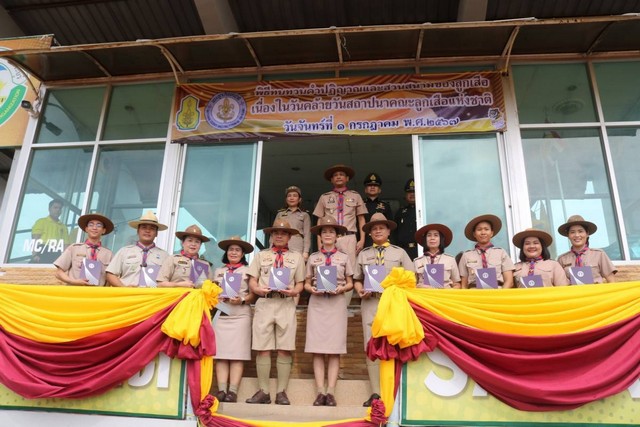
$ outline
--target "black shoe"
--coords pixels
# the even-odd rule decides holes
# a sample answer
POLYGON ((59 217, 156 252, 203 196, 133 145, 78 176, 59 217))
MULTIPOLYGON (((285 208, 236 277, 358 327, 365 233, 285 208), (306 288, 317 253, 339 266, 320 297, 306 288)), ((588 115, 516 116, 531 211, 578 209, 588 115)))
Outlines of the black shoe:
POLYGON ((276 395, 275 403, 279 405, 290 405, 290 402, 287 396, 285 391, 281 391, 283 392, 278 392, 276 395))
POLYGON ((324 394, 320 393, 319 393, 316 398, 314 402, 313 401, 313 406, 325 406, 326 402, 326 397, 324 394))
POLYGON ((246 403, 253 404, 270 404, 271 402, 270 396, 267 392, 266 394, 262 389, 259 389, 251 398, 247 399, 246 398, 246 403))
POLYGON ((221 390, 220 390, 214 394, 216 398, 219 402, 223 402, 225 399, 226 395, 225 391, 221 390))
POLYGON ((373 393, 369 398, 368 400, 363 403, 363 407, 371 407, 372 405, 373 400, 378 399, 380 399, 380 395, 376 394, 378 393, 373 393))

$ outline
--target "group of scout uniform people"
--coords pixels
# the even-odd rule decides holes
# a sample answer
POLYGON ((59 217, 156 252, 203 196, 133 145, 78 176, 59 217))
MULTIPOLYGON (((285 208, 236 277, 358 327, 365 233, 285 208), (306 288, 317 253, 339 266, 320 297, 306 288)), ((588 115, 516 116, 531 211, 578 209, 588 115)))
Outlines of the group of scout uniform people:
MULTIPOLYGON (((415 231, 413 240, 424 248, 424 255, 412 258, 403 247, 390 244, 390 236, 400 225, 376 210, 391 211, 384 204, 374 200, 376 212, 366 221, 368 211, 360 194, 347 188, 347 184, 354 175, 354 170, 341 164, 327 169, 324 176, 335 188, 321 196, 313 212, 319 221, 311 228, 309 214, 300 209, 301 190, 291 186, 285 191, 287 208, 279 212, 272 227, 265 228, 271 239, 271 247, 257 253, 249 266, 245 258, 255 248, 237 236, 219 242, 218 246, 224 250, 223 267, 211 272, 210 264, 198 258, 201 244, 209 240, 195 224, 176 234, 183 244, 179 254, 171 255, 155 246, 154 241, 158 231, 167 229, 152 212, 147 212, 139 220, 128 223, 138 232, 138 243, 123 248, 113 257, 111 251, 100 245, 100 238, 113 230, 113 222, 99 214, 89 214, 79 217, 78 226, 88 234, 85 242, 69 246, 55 262, 58 279, 72 285, 152 286, 155 281, 160 286, 200 287, 204 278, 213 279, 224 288, 235 277, 242 282, 236 293, 220 298, 226 308, 218 312, 214 326, 218 348, 216 371, 219 401, 235 402, 245 360, 251 360, 251 349, 257 351, 256 364, 259 390, 245 402, 255 404, 270 404, 269 379, 271 367, 271 352, 276 351, 277 382, 275 404, 290 405, 286 392, 292 365, 292 353, 295 349, 297 298, 304 289, 310 294, 305 351, 314 354, 313 361, 317 390, 314 406, 336 406, 335 389, 339 368, 339 356, 346 353, 348 295, 353 290, 360 296, 365 347, 371 335, 371 327, 382 291, 371 287, 397 266, 417 273, 417 287, 431 287, 424 270, 431 264, 443 264, 442 288, 478 288, 476 272, 482 268, 495 268, 497 284, 505 288, 514 287, 514 279, 540 275, 544 286, 566 285, 568 270, 574 266, 591 266, 595 283, 614 280, 615 268, 602 250, 588 248, 588 238, 598 227, 578 216, 573 216, 557 230, 570 239, 573 249, 559 257, 559 263, 549 259, 548 250, 553 238, 545 231, 529 229, 515 235, 512 242, 521 249, 520 262, 514 265, 505 250, 492 246, 491 238, 501 230, 501 221, 496 215, 482 215, 471 220, 465 228, 465 236, 476 243, 474 249, 464 252, 459 262, 444 252, 454 235, 444 224, 429 224, 415 231), (317 235, 319 251, 309 254, 310 238, 305 238, 306 230, 317 235), (102 266, 98 274, 87 266, 93 264, 102 266), (371 245, 365 244, 366 238, 371 238, 371 245), (251 303, 255 304, 252 318, 251 303), (327 363, 325 384, 325 355, 327 363)), ((378 364, 366 359, 372 394, 362 405, 369 406, 380 397, 378 364)), ((372 174, 372 182, 381 184, 380 178, 372 174)))

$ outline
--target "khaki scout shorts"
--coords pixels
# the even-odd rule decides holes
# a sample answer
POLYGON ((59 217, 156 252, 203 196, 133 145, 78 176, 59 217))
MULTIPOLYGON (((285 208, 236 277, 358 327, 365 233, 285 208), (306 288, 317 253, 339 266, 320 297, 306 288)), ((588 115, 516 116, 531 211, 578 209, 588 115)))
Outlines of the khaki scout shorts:
POLYGON ((296 315, 296 304, 293 298, 286 298, 274 297, 272 298, 261 298, 256 302, 252 328, 252 349, 257 351, 278 350, 295 351, 296 328, 297 324, 296 315))

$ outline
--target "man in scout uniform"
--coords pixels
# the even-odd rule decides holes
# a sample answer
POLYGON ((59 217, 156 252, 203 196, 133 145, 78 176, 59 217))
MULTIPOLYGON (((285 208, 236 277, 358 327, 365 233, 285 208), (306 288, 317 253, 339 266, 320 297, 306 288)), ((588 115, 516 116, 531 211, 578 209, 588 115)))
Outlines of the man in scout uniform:
POLYGON ((129 221, 129 226, 137 230, 138 240, 135 245, 125 246, 117 252, 111 261, 107 270, 107 281, 111 286, 120 287, 157 287, 155 280, 162 264, 169 255, 166 251, 155 246, 154 240, 157 236, 158 231, 167 229, 166 225, 159 223, 155 213, 148 211, 137 220, 129 221))
POLYGON ((294 298, 302 292, 305 278, 305 266, 301 253, 288 251, 288 243, 291 236, 299 233, 285 220, 276 220, 272 227, 268 227, 263 230, 271 235, 273 246, 258 253, 249 266, 249 286, 252 292, 260 297, 256 302, 252 330, 252 349, 257 351, 256 366, 259 390, 245 402, 253 404, 266 404, 271 403, 269 391, 269 378, 271 366, 271 351, 277 350, 277 389, 275 404, 290 405, 286 392, 292 365, 292 353, 295 349, 296 327, 296 302, 294 298), (270 289, 276 274, 288 274, 288 280, 283 288, 279 290, 270 289))
POLYGON ((414 238, 417 227, 416 220, 415 197, 415 184, 414 179, 409 179, 404 187, 406 205, 398 211, 395 217, 395 221, 398 226, 395 235, 395 243, 404 249, 412 260, 418 257, 418 248, 414 238))
MULTIPOLYGON (((367 175, 364 181, 365 205, 368 212, 365 216, 365 222, 369 222, 373 214, 377 212, 384 214, 387 219, 393 218, 392 210, 388 202, 382 201, 378 198, 381 192, 382 181, 380 175, 374 172, 367 175)), ((365 247, 372 245, 372 240, 370 236, 366 235, 365 238, 365 247)))
POLYGON ((113 223, 105 216, 95 213, 83 215, 78 218, 78 225, 87 235, 87 240, 83 243, 71 244, 53 264, 57 267, 56 278, 70 285, 77 285, 81 286, 92 285, 90 275, 96 278, 97 285, 104 286, 106 282, 105 271, 110 262, 113 255, 111 251, 101 245, 101 237, 110 233, 114 228, 113 223), (96 266, 95 271, 88 266, 96 266))
POLYGON ((69 243, 69 236, 67 227, 59 220, 63 204, 62 200, 54 199, 48 204, 49 216, 38 219, 34 224, 31 231, 34 248, 32 256, 31 263, 51 263, 59 257, 69 243))
MULTIPOLYGON (((365 220, 366 208, 360 194, 347 188, 347 184, 355 174, 354 170, 347 166, 340 164, 328 168, 324 174, 325 179, 331 182, 335 188, 330 191, 321 195, 313 213, 318 219, 318 225, 321 218, 328 216, 334 218, 339 225, 343 225, 347 230, 346 234, 338 238, 336 245, 337 249, 347 254, 351 262, 355 263, 356 254, 363 249, 365 242, 365 236, 362 230, 365 220), (356 232, 359 232, 359 240, 356 240, 356 232)), ((318 239, 318 247, 321 247, 320 239, 318 239)))
MULTIPOLYGON (((370 234, 374 244, 362 250, 358 255, 353 278, 354 282, 354 289, 361 297, 361 312, 364 337, 365 353, 368 341, 371 337, 371 327, 377 311, 379 300, 382 294, 365 289, 364 283, 367 266, 384 266, 387 275, 395 267, 402 267, 407 270, 414 271, 414 264, 402 248, 390 244, 388 240, 391 232, 398 226, 394 221, 387 220, 382 213, 375 213, 369 222, 363 226, 364 232, 370 234)), ((363 403, 363 406, 371 406, 373 400, 380 398, 379 360, 374 362, 367 358, 366 361, 372 393, 369 399, 363 403)))
POLYGON ((194 224, 189 226, 183 231, 175 233, 176 237, 182 241, 182 249, 179 254, 175 254, 171 257, 167 257, 162 264, 156 280, 158 287, 172 287, 201 288, 204 281, 212 278, 211 265, 207 260, 200 258, 199 253, 202 243, 210 241, 209 237, 203 235, 200 227, 194 224))

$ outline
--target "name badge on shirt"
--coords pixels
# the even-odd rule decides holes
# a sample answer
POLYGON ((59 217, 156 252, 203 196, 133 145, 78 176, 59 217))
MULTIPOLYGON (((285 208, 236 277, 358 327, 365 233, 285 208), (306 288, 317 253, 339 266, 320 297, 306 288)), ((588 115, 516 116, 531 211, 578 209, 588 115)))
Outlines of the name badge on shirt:
POLYGON ((384 289, 382 288, 381 283, 387 276, 387 272, 385 266, 373 265, 364 265, 364 290, 370 292, 382 293, 384 289))
POLYGON ((290 269, 286 267, 276 268, 272 266, 270 270, 269 281, 269 290, 284 290, 288 288, 289 281, 290 275, 290 269))
POLYGON ((337 288, 337 266, 332 266, 320 265, 316 267, 316 287, 319 292, 334 292, 337 288))
POLYGON ((196 286, 201 286, 208 277, 209 273, 209 267, 208 263, 202 262, 197 260, 193 260, 193 263, 191 267, 190 274, 190 279, 196 286))
POLYGON ((141 268, 138 285, 140 287, 149 287, 154 288, 158 286, 156 280, 161 266, 153 265, 149 265, 141 268))
POLYGON ((444 264, 427 264, 424 268, 423 276, 423 280, 425 284, 433 288, 444 288, 444 264))
POLYGON ((490 268, 481 268, 476 270, 476 287, 480 289, 497 289, 498 287, 496 268, 488 267, 490 268))
POLYGON ((219 296, 219 298, 235 298, 239 296, 240 289, 242 281, 242 274, 226 272, 223 276, 223 279, 221 284, 222 292, 219 296))
POLYGON ((594 284, 594 279, 592 269, 590 266, 577 267, 575 266, 569 268, 569 277, 571 285, 575 285, 594 284))
POLYGON ((88 280, 88 283, 91 285, 97 286, 101 275, 102 267, 102 263, 97 260, 91 260, 84 258, 82 264, 80 271, 80 278, 88 280))
POLYGON ((535 275, 527 275, 529 276, 520 277, 520 283, 523 288, 533 288, 544 287, 542 277, 543 276, 534 274, 535 275))

